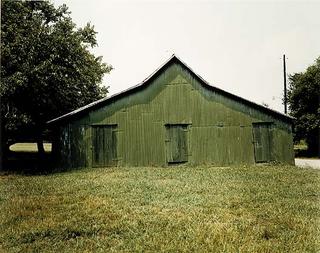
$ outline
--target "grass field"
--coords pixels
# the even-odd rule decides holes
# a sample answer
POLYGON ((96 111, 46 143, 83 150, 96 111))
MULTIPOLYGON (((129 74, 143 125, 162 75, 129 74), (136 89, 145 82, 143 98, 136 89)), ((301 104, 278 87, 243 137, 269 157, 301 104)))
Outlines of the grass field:
POLYGON ((0 180, 0 252, 225 252, 320 252, 320 171, 287 166, 254 166, 250 167, 228 167, 222 168, 206 167, 134 168, 89 169, 41 176, 1 175, 0 180))

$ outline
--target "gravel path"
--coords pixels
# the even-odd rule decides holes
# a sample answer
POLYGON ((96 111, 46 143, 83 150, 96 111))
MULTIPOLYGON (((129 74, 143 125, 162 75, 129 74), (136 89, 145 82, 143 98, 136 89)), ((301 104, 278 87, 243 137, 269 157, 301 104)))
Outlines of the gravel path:
POLYGON ((295 159, 295 165, 299 167, 309 167, 313 168, 320 169, 320 159, 295 159))

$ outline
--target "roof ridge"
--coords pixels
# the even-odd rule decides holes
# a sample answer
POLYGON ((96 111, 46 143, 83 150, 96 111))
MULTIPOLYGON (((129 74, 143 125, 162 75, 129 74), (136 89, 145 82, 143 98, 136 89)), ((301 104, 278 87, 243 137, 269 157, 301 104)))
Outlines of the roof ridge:
POLYGON ((173 53, 168 60, 167 60, 148 76, 141 82, 124 90, 114 94, 109 97, 105 97, 69 112, 46 122, 47 124, 51 124, 56 122, 67 118, 84 111, 105 101, 113 99, 128 92, 136 89, 144 85, 160 71, 172 61, 176 59, 179 62, 190 72, 198 78, 206 87, 210 89, 214 89, 226 95, 245 102, 255 106, 266 111, 268 111, 291 120, 295 119, 288 115, 284 114, 272 109, 265 107, 264 106, 236 95, 217 87, 212 85, 194 71, 183 61, 174 53, 173 53))

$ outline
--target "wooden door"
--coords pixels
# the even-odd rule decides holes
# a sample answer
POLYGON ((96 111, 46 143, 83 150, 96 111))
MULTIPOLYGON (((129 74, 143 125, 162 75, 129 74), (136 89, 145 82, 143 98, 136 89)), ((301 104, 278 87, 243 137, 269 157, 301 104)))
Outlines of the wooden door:
POLYGON ((187 125, 166 125, 166 152, 167 162, 170 164, 187 162, 188 160, 188 149, 187 134, 188 132, 187 125))
POLYGON ((92 127, 92 139, 93 143, 92 144, 93 148, 92 163, 93 167, 115 166, 117 161, 117 146, 116 125, 97 125, 92 127))
POLYGON ((271 124, 269 123, 254 123, 253 126, 253 138, 254 146, 255 162, 259 163, 260 162, 267 162, 271 161, 271 134, 270 130, 271 128, 271 124))

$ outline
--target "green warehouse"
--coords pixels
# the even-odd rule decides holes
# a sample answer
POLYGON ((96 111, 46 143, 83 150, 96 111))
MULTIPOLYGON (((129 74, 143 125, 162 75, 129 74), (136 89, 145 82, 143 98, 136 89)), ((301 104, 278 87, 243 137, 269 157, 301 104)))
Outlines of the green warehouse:
POLYGON ((54 132, 52 153, 59 166, 72 168, 79 167, 136 166, 166 166, 178 164, 209 164, 219 166, 238 164, 268 163, 273 161, 294 164, 292 129, 293 118, 259 105, 210 85, 180 60, 177 56, 173 55, 166 63, 140 84, 115 95, 97 101, 48 122, 49 126, 54 132))

